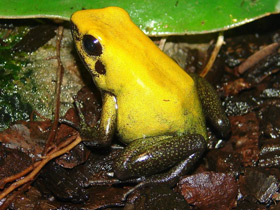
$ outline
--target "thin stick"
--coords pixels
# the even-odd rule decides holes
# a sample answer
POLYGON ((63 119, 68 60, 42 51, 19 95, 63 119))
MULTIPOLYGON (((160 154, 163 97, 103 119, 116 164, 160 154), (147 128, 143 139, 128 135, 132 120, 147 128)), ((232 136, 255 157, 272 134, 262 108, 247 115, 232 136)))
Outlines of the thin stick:
POLYGON ((60 100, 60 97, 62 82, 64 72, 64 68, 61 61, 60 56, 60 52, 61 44, 63 33, 64 28, 61 26, 59 26, 58 29, 57 33, 58 33, 56 45, 56 57, 58 65, 57 73, 56 78, 56 82, 55 99, 55 103, 54 120, 45 146, 44 153, 45 154, 48 152, 49 148, 52 144, 55 138, 57 132, 59 121, 60 100))
POLYGON ((36 162, 24 170, 16 174, 9 177, 4 178, 0 180, 0 189, 3 189, 6 184, 7 183, 8 183, 20 178, 21 177, 25 175, 31 171, 39 165, 39 162, 36 162))
POLYGON ((239 75, 239 74, 243 74, 245 72, 250 68, 254 66, 259 62, 265 58, 269 55, 271 54, 279 48, 279 44, 277 43, 273 43, 269 45, 265 47, 264 47, 250 56, 240 65, 236 68, 235 72, 239 75))
MULTIPOLYGON (((69 144, 71 143, 69 142, 72 142, 76 137, 77 136, 72 136, 70 137, 66 140, 62 142, 57 146, 51 150, 49 150, 48 155, 49 155, 61 149, 69 144)), ((44 155, 43 159, 45 157, 44 155)))
POLYGON ((54 158, 55 158, 69 151, 81 142, 81 138, 79 135, 75 140, 64 148, 62 148, 62 149, 52 153, 52 154, 45 156, 45 159, 41 160, 38 165, 32 172, 22 179, 14 183, 4 190, 0 195, 0 200, 7 196, 8 194, 17 188, 30 181, 32 180, 48 162, 54 158))
POLYGON ((23 185, 23 186, 18 189, 19 190, 15 192, 10 196, 8 197, 0 207, 0 210, 4 210, 8 209, 9 206, 12 201, 19 195, 26 191, 30 186, 31 182, 27 182, 27 183, 23 185))
POLYGON ((215 47, 207 64, 200 74, 201 77, 205 77, 209 71, 212 67, 220 50, 221 47, 224 42, 224 37, 222 32, 220 32, 215 47))
POLYGON ((164 50, 163 49, 166 43, 167 39, 168 38, 162 38, 161 40, 160 38, 159 46, 158 46, 160 50, 164 50))

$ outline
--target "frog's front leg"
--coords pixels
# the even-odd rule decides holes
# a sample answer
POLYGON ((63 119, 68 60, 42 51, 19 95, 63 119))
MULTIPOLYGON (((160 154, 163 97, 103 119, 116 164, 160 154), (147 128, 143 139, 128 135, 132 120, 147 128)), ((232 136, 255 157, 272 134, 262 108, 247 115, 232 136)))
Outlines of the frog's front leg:
MULTIPOLYGON (((103 95, 102 102, 102 109, 100 123, 98 127, 88 128, 90 127, 84 124, 86 123, 82 121, 81 129, 81 136, 88 136, 88 138, 83 139, 83 143, 88 146, 99 147, 105 147, 110 145, 112 137, 115 131, 116 125, 117 108, 116 103, 116 99, 114 95, 108 93, 104 93, 103 95)), ((81 111, 79 111, 79 112, 81 116, 81 111)), ((79 117, 82 118, 82 116, 79 117)))
POLYGON ((196 134, 192 134, 184 136, 168 136, 152 137, 143 139, 139 139, 134 141, 126 147, 122 154, 114 161, 114 173, 117 178, 123 180, 131 179, 137 177, 142 177, 142 182, 126 194, 126 196, 137 188, 142 187, 148 184, 153 184, 166 182, 172 186, 177 183, 179 177, 187 172, 202 155, 206 148, 206 142, 202 135, 196 134))

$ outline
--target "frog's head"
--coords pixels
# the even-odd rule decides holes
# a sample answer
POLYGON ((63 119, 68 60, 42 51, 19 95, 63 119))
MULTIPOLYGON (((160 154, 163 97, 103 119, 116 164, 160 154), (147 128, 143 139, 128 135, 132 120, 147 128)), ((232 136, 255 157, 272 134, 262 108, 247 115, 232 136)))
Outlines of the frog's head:
POLYGON ((116 95, 123 90, 133 90, 137 89, 136 87, 145 89, 149 86, 153 85, 153 91, 158 87, 166 87, 166 80, 172 80, 168 83, 175 83, 174 88, 177 89, 178 83, 183 85, 183 82, 174 82, 176 78, 183 78, 187 77, 190 84, 192 80, 175 62, 166 55, 134 24, 125 10, 117 7, 109 7, 101 9, 83 10, 74 13, 71 18, 73 38, 78 52, 81 58, 91 73, 96 84, 101 89, 107 91, 116 95))
POLYGON ((123 86, 128 84, 132 81, 137 81, 133 77, 137 76, 137 69, 143 72, 143 60, 148 60, 141 58, 146 56, 145 42, 150 41, 136 25, 131 20, 127 12, 121 8, 115 7, 108 7, 103 9, 83 10, 75 12, 71 17, 72 31, 73 37, 78 53, 92 75, 95 82, 100 89, 112 92, 113 93, 123 86))
POLYGON ((80 31, 81 27, 79 21, 78 23, 74 23, 74 16, 75 18, 74 14, 71 19, 72 27, 72 34, 75 44, 76 48, 81 59, 82 60, 94 79, 98 81, 97 84, 99 87, 103 81, 104 81, 106 72, 105 66, 101 58, 103 54, 104 48, 101 37, 94 35, 92 35, 92 31, 90 34, 90 31, 86 32, 80 31))

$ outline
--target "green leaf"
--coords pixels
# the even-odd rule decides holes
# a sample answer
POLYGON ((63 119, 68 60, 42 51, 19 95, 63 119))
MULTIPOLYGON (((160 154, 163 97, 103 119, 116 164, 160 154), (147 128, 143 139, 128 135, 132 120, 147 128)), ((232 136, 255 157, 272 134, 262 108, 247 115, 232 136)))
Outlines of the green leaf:
POLYGON ((241 25, 272 13, 278 13, 280 9, 280 0, 132 0, 56 0, 42 0, 38 1, 30 0, 0 0, 0 18, 36 18, 40 17, 47 18, 55 18, 68 20, 73 12, 82 9, 97 8, 101 8, 109 6, 118 6, 127 10, 133 20, 146 34, 151 35, 189 34, 204 33, 225 30, 236 26, 241 25))

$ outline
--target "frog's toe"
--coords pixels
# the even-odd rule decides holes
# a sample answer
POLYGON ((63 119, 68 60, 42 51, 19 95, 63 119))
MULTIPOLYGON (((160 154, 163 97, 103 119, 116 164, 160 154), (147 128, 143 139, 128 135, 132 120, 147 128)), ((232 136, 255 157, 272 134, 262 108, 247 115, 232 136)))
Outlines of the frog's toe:
POLYGON ((211 120, 211 125, 217 130, 222 138, 227 138, 229 135, 231 131, 231 127, 229 119, 225 116, 225 117, 215 119, 217 120, 211 120))

